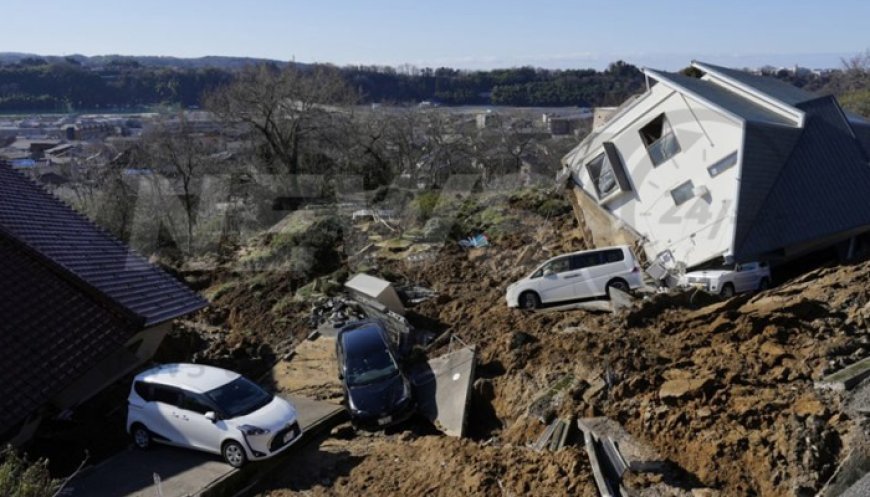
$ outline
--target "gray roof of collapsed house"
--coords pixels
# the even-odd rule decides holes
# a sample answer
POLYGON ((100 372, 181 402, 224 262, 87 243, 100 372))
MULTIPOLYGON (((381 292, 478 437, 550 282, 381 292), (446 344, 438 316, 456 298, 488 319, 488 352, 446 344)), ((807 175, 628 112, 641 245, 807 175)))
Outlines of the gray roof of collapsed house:
POLYGON ((819 96, 775 78, 752 74, 747 72, 706 63, 697 60, 694 64, 697 64, 701 70, 707 69, 725 76, 766 95, 789 105, 794 105, 816 99, 819 96))
POLYGON ((746 129, 741 181, 733 254, 737 260, 752 260, 786 247, 821 239, 870 225, 870 203, 867 196, 870 191, 870 169, 867 137, 870 127, 849 123, 834 97, 821 97, 795 105, 806 114, 805 127, 799 130, 783 127, 748 125, 746 129))
POLYGON ((739 117, 749 122, 755 122, 788 125, 794 125, 795 122, 718 85, 711 82, 677 73, 649 70, 647 71, 655 78, 660 78, 665 81, 682 88, 739 117))
POLYGON ((205 306, 206 302, 183 284, 134 252, 121 242, 5 163, 0 162, 0 236, 14 241, 59 274, 77 283, 83 291, 93 294, 122 311, 133 321, 144 326, 151 326, 195 311, 205 306))

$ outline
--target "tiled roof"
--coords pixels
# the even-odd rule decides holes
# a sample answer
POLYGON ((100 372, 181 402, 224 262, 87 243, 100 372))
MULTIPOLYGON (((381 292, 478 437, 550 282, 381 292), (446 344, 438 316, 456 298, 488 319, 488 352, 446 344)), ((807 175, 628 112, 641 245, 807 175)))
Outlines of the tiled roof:
POLYGON ((0 432, 4 432, 22 421, 114 350, 123 345, 136 331, 131 324, 68 281, 61 278, 17 243, 0 236, 0 350, 0 432))
POLYGON ((870 202, 866 201, 870 188, 870 163, 860 141, 853 137, 853 130, 833 96, 821 98, 797 104, 806 114, 805 125, 796 142, 787 128, 776 130, 767 129, 763 134, 758 130, 747 126, 741 185, 741 196, 738 202, 737 225, 734 252, 737 260, 750 260, 776 250, 870 226, 870 202), (747 189, 760 178, 766 178, 767 188, 747 189), (757 208, 752 213, 747 206, 756 204, 757 208))
POLYGON ((60 201, 42 188, 7 165, 0 163, 0 236, 4 235, 21 243, 47 264, 62 273, 68 273, 81 283, 85 291, 90 290, 105 298, 107 302, 118 306, 132 319, 144 326, 154 325, 189 313, 205 306, 205 301, 180 282, 132 251, 121 242, 60 201))

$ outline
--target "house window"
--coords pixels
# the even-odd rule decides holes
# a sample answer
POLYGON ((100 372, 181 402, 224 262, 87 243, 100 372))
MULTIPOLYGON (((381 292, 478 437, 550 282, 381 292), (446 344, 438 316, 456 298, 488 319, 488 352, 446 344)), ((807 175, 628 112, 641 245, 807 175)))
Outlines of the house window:
POLYGON ((707 168, 708 172, 711 177, 715 177, 717 176, 729 168, 736 164, 737 160, 737 152, 735 151, 722 159, 713 164, 707 168))
POLYGON ((611 167, 603 152, 595 158, 586 166, 590 176, 597 195, 600 200, 617 190, 616 180, 611 167))
POLYGON ((600 154, 586 164, 587 171, 592 181, 597 196, 599 200, 603 200, 618 191, 631 191, 631 186, 616 148, 614 144, 610 142, 603 142, 604 152, 600 154))
POLYGON ((673 199, 676 205, 678 206, 686 202, 694 197, 694 186, 692 181, 686 181, 674 189, 670 192, 673 199))
POLYGON ((654 166, 658 166, 672 157, 681 151, 680 147, 675 134, 664 114, 661 114, 638 131, 652 161, 654 166))

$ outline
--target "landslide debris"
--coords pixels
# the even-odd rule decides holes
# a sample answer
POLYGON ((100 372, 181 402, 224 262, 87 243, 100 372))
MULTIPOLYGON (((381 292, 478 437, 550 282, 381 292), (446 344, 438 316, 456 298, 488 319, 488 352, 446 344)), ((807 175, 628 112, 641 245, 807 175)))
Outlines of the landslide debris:
MULTIPOLYGON (((771 290, 725 300, 701 293, 656 294, 615 315, 572 311, 530 314, 505 307, 504 288, 550 256, 589 247, 571 214, 529 215, 529 208, 510 198, 490 199, 474 208, 463 207, 462 229, 479 225, 490 233, 492 247, 466 250, 451 242, 425 248, 430 257, 413 257, 417 241, 354 259, 349 271, 361 267, 395 281, 426 286, 438 291, 438 297, 418 304, 410 314, 415 324, 477 344, 479 361, 469 419, 470 441, 433 436, 404 438, 352 437, 348 440, 328 440, 320 450, 336 450, 353 461, 317 473, 323 481, 303 487, 315 495, 595 495, 585 456, 572 447, 556 453, 539 453, 526 448, 553 417, 606 416, 622 424, 633 436, 650 444, 676 467, 683 480, 668 483, 712 495, 813 496, 831 476, 850 449, 859 421, 847 411, 838 393, 813 389, 814 380, 870 354, 870 295, 870 262, 817 269, 771 290)), ((266 280, 256 296, 244 285, 217 299, 232 329, 253 328, 252 336, 300 333, 307 318, 305 301, 289 306, 279 322, 266 315, 289 289, 277 278, 266 280)), ((657 488, 663 482, 639 477, 637 485, 657 488)), ((430 354, 445 351, 447 341, 439 341, 430 354)), ((269 495, 294 495, 288 486, 269 495)))
POLYGON ((381 438, 356 438, 349 442, 344 440, 328 440, 321 444, 317 453, 298 460, 305 466, 280 483, 285 489, 274 489, 263 494, 272 497, 282 497, 296 495, 357 497, 362 495, 403 497, 417 495, 450 497, 459 495, 472 497, 507 496, 543 496, 565 495, 595 497, 598 493, 590 483, 591 473, 586 455, 577 448, 567 448, 555 453, 532 451, 524 447, 508 446, 486 446, 470 440, 431 436, 416 438, 403 437, 381 438))

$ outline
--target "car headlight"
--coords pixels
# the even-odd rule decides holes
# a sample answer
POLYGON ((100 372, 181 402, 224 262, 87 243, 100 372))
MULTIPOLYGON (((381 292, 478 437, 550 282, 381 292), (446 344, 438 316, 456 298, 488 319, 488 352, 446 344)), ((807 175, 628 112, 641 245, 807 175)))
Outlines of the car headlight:
POLYGON ((366 412, 360 409, 354 404, 353 399, 353 398, 349 396, 347 397, 348 401, 348 407, 350 411, 354 414, 359 415, 364 415, 367 413, 366 412))
POLYGON ((258 427, 251 425, 243 425, 238 428, 246 435, 251 436, 255 436, 264 435, 270 433, 270 430, 258 427))

